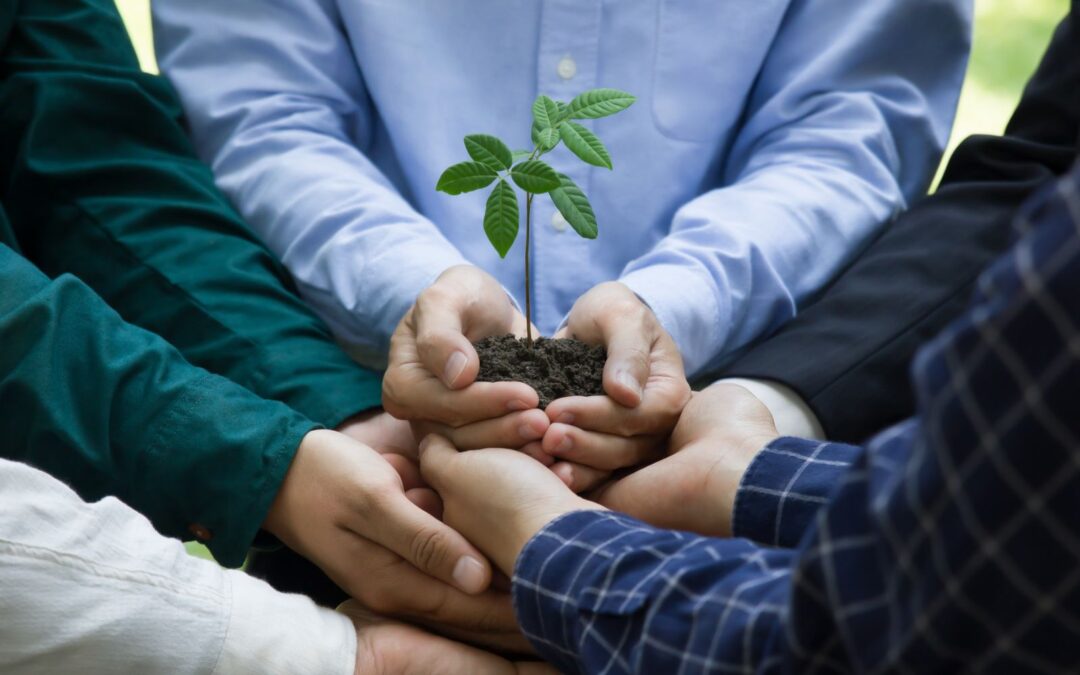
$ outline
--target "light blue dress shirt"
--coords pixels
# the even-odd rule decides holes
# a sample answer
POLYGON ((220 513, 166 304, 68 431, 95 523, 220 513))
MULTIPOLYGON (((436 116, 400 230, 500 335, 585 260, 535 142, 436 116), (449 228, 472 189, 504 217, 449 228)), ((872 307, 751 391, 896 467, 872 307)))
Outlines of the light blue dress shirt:
POLYGON ((384 362, 390 333, 421 290, 449 266, 471 262, 494 274, 518 300, 524 296, 522 237, 501 261, 482 233, 485 192, 452 198, 433 189, 443 168, 467 158, 461 138, 468 133, 492 133, 521 148, 529 147, 530 105, 540 92, 565 101, 592 87, 616 87, 639 96, 636 105, 615 117, 586 122, 609 145, 615 171, 586 166, 562 148, 547 157, 589 194, 600 224, 597 241, 579 239, 542 199, 534 213, 534 320, 543 333, 554 332, 579 296, 600 281, 620 279, 650 305, 683 351, 689 373, 701 372, 789 319, 892 217, 926 189, 950 128, 970 46, 971 0, 153 0, 159 62, 183 98, 195 144, 241 212, 291 270, 303 294, 353 353, 369 364, 384 362))

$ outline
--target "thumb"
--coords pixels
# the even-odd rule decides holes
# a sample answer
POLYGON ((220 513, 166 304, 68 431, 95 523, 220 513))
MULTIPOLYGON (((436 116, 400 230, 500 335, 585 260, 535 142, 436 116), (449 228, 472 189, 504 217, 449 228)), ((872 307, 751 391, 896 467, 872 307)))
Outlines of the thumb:
POLYGON ((640 332, 621 331, 607 336, 607 357, 603 374, 603 387, 605 392, 618 403, 627 407, 636 407, 641 403, 650 373, 651 336, 645 335, 640 332))
POLYGON ((420 472, 422 480, 441 494, 444 489, 452 490, 452 486, 447 485, 447 474, 452 463, 459 453, 453 444, 445 437, 437 434, 429 434, 419 444, 420 472))
POLYGON ((478 594, 487 589, 491 581, 492 570, 486 558, 460 534, 428 513, 408 499, 403 493, 389 500, 381 510, 372 540, 396 553, 422 572, 452 585, 468 594, 478 594))
POLYGON ((479 370, 479 358, 472 344, 465 334, 465 318, 456 303, 438 296, 431 298, 430 293, 419 298, 412 319, 416 337, 417 354, 425 368, 440 379, 447 388, 455 390, 473 383, 479 370))

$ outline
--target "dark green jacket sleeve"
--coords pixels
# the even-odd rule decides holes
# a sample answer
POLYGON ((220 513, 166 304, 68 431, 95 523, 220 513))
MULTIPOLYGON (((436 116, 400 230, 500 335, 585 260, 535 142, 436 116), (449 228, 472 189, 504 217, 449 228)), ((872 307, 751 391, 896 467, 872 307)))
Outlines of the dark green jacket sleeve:
POLYGON ((232 382, 186 363, 177 351, 155 335, 126 323, 85 285, 67 274, 52 281, 6 246, 0 248, 0 455, 36 466, 68 483, 87 501, 113 494, 148 517, 161 533, 185 539, 200 525, 213 536, 206 542, 222 565, 239 566, 264 518, 303 436, 315 425, 282 403, 263 400, 232 382))
POLYGON ((142 73, 112 0, 19 0, 3 4, 0 16, 0 194, 22 253, 50 277, 70 272, 81 279, 127 320, 167 339, 192 363, 237 382, 262 397, 280 400, 325 426, 335 426, 351 414, 380 405, 379 376, 356 365, 333 342, 328 330, 299 300, 286 273, 215 188, 210 171, 197 160, 182 127, 178 100, 164 78, 142 73))

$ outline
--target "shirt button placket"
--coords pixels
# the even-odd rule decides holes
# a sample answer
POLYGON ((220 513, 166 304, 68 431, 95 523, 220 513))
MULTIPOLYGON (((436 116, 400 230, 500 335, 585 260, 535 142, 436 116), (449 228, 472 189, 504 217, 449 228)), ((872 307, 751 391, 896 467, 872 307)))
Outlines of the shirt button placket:
MULTIPOLYGON (((537 81, 539 93, 567 102, 583 91, 597 86, 602 0, 544 0, 540 26, 537 81)), ((534 222, 544 222, 545 215, 550 214, 551 227, 533 228, 534 278, 534 321, 541 326, 557 325, 569 307, 560 306, 559 298, 571 300, 586 289, 577 287, 588 279, 581 274, 582 269, 589 269, 589 252, 586 247, 595 243, 575 237, 565 237, 568 223, 547 198, 534 200, 534 222)), ((543 158, 558 171, 565 174, 587 192, 590 172, 587 166, 562 147, 543 158)))

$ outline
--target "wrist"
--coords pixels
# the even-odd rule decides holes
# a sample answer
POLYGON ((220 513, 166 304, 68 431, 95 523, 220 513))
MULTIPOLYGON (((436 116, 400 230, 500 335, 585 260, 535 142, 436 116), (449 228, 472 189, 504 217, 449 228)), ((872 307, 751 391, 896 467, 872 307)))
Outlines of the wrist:
POLYGON ((294 545, 293 533, 295 529, 293 523, 297 497, 295 493, 304 481, 304 477, 300 475, 301 455, 311 454, 323 436, 336 433, 325 429, 315 429, 304 435, 263 522, 262 528, 287 544, 294 545))
POLYGON ((539 509, 520 509, 514 523, 512 540, 503 555, 495 562, 507 576, 512 576, 515 562, 528 543, 542 530, 555 519, 568 513, 586 510, 608 510, 598 503, 581 498, 576 495, 571 495, 558 503, 539 509))
POLYGON ((720 446, 727 449, 720 459, 710 466, 704 482, 705 493, 701 507, 712 516, 712 526, 707 534, 723 537, 731 537, 733 532, 732 521, 736 496, 744 475, 756 456, 779 436, 775 434, 764 433, 741 436, 727 441, 722 441, 720 446))

